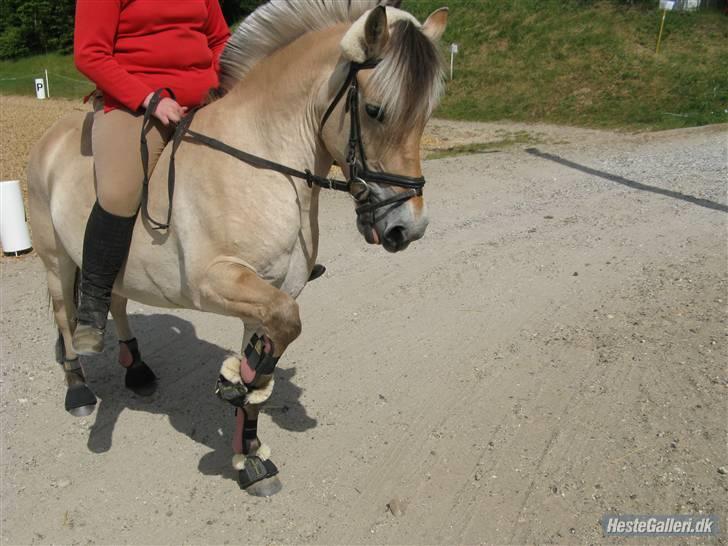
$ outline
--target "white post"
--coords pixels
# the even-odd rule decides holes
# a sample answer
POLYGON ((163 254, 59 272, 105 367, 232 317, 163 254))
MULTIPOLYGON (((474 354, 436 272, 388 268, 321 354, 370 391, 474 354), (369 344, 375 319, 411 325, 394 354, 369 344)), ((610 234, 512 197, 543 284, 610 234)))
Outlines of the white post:
POLYGON ((452 43, 450 49, 451 56, 450 59, 450 79, 453 80, 454 72, 454 57, 458 52, 458 44, 456 43, 452 43))
POLYGON ((45 80, 42 78, 35 78, 35 86, 36 94, 37 98, 42 100, 46 98, 46 92, 45 80))
POLYGON ((47 97, 51 98, 50 97, 50 90, 49 86, 48 73, 47 69, 45 69, 45 73, 46 91, 47 97))
POLYGON ((27 226, 23 198, 18 180, 0 182, 0 242, 6 255, 13 254, 17 255, 31 248, 31 243, 27 226))

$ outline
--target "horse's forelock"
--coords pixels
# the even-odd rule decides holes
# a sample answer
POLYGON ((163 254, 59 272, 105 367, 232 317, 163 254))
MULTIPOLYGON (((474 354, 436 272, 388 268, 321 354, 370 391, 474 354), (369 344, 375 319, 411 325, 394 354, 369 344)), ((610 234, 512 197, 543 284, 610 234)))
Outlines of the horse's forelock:
POLYGON ((416 127, 424 123, 437 105, 444 89, 444 74, 442 58, 436 45, 411 22, 404 20, 392 25, 390 37, 381 61, 374 71, 368 83, 368 89, 381 103, 390 133, 394 136, 403 136, 416 127))

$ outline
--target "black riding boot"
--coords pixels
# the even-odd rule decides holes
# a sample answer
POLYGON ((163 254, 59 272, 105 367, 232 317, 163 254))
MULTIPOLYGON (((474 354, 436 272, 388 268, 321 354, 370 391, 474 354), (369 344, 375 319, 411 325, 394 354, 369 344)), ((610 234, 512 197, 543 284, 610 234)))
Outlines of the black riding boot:
POLYGON ((88 220, 84 238, 80 302, 77 312, 77 324, 73 339, 73 346, 76 353, 83 355, 98 353, 103 350, 104 332, 110 307, 112 288, 115 280, 126 259, 129 250, 136 217, 123 217, 112 214, 104 210, 97 201, 92 210, 88 220))

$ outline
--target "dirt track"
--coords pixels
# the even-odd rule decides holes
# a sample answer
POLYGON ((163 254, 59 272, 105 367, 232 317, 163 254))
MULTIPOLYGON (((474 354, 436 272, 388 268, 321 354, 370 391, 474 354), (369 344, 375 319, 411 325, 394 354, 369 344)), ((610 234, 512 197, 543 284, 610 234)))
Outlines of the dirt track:
MULTIPOLYGON (((599 520, 607 511, 629 514, 718 513, 725 534, 728 491, 726 440, 726 265, 726 126, 636 136, 537 126, 531 130, 547 136, 529 152, 521 148, 425 162, 431 223, 426 237, 398 256, 365 245, 355 230, 351 205, 343 196, 324 196, 320 260, 330 269, 324 278, 308 286, 300 300, 305 331, 280 364, 275 395, 260 430, 282 472, 284 491, 270 499, 255 499, 238 490, 229 464, 232 415, 212 394, 217 369, 227 351, 240 348, 237 321, 189 312, 166 313, 131 303, 132 318, 146 359, 162 379, 153 398, 138 398, 126 391, 111 339, 106 354, 87 362, 88 377, 102 400, 96 414, 80 421, 64 414, 62 375, 52 360, 53 335, 40 262, 35 257, 2 262, 2 543, 153 544, 212 543, 450 543, 603 542, 599 520), (395 517, 386 507, 395 498, 401 499, 405 513, 395 517)), ((498 126, 436 123, 478 138, 498 126)))

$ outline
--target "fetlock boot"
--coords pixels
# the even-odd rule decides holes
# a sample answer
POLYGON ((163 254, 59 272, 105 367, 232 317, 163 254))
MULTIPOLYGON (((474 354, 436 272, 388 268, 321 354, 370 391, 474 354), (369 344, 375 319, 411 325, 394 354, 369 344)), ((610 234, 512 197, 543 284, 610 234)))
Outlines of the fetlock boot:
POLYGON ((97 201, 92 210, 87 223, 84 239, 82 269, 80 288, 80 303, 77 310, 77 323, 73 338, 73 346, 76 354, 87 355, 102 352, 104 345, 104 335, 111 299, 113 284, 126 259, 129 250, 136 217, 123 217, 112 214, 104 210, 97 201))

